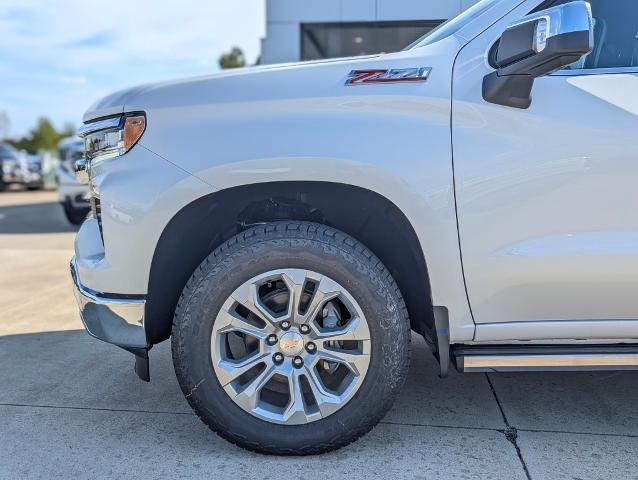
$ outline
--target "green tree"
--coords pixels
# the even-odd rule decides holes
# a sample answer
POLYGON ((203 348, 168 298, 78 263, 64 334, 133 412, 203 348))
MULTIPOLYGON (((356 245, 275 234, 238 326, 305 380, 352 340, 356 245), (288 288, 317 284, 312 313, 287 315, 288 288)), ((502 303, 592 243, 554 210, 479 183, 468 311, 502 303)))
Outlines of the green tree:
POLYGON ((44 117, 40 117, 37 122, 36 127, 30 131, 28 135, 16 141, 11 142, 16 148, 25 150, 31 153, 35 153, 41 150, 55 150, 61 139, 75 134, 75 127, 71 124, 66 124, 62 132, 59 132, 48 118, 44 117))
POLYGON ((59 133, 53 125, 50 120, 44 117, 40 117, 37 122, 36 128, 31 131, 30 139, 32 144, 32 150, 36 151, 41 149, 50 150, 56 149, 61 137, 59 133))
POLYGON ((221 69, 237 68, 246 66, 246 62, 243 51, 238 47, 233 47, 229 52, 224 54, 219 57, 218 63, 221 69))

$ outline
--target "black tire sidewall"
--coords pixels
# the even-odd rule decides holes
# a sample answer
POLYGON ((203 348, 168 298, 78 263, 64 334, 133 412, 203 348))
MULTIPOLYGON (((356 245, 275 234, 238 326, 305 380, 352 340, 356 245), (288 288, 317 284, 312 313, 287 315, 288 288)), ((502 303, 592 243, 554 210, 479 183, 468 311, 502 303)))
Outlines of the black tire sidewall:
POLYGON ((68 221, 73 225, 81 225, 85 220, 89 210, 85 208, 81 209, 77 209, 70 205, 68 201, 62 203, 63 210, 68 221))

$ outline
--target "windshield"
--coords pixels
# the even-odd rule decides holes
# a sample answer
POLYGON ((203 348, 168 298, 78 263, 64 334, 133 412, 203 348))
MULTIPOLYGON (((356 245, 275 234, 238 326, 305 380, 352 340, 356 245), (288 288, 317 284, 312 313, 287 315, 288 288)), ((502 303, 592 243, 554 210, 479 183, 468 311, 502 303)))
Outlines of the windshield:
POLYGON ((447 21, 423 36, 407 47, 406 50, 420 47, 434 43, 452 35, 496 4, 504 2, 506 0, 482 0, 480 1, 457 16, 447 21))

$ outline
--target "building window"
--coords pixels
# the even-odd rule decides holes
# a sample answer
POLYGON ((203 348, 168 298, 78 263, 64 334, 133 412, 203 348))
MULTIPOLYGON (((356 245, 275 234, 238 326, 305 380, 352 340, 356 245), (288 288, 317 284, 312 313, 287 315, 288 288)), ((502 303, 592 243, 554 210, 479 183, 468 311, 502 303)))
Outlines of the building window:
POLYGON ((401 50, 443 22, 443 20, 431 20, 429 21, 370 22, 344 23, 309 23, 301 24, 301 60, 311 60, 393 52, 401 50))

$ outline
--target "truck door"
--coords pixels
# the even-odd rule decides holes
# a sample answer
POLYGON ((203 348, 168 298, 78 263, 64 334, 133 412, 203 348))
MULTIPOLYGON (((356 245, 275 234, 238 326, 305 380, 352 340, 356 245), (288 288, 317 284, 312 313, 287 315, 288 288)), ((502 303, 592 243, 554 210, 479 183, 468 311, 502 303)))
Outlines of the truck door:
POLYGON ((565 70, 535 80, 531 106, 526 110, 487 103, 482 96, 482 78, 495 70, 489 64, 489 51, 507 27, 533 11, 567 2, 528 1, 468 43, 456 59, 453 77, 453 102, 452 125, 455 183, 460 240, 468 296, 477 327, 476 340, 575 338, 638 338, 638 45, 638 0, 591 0, 595 46, 593 52, 565 70))

